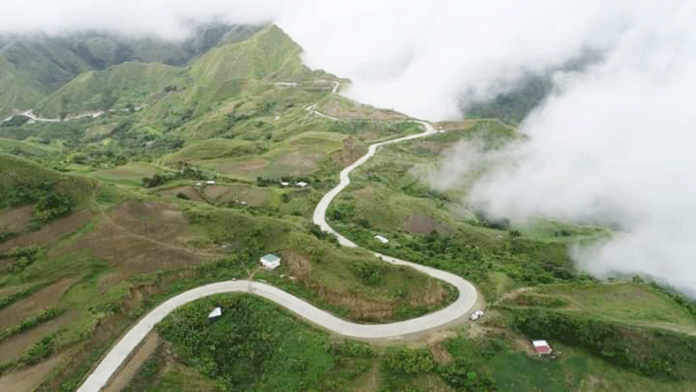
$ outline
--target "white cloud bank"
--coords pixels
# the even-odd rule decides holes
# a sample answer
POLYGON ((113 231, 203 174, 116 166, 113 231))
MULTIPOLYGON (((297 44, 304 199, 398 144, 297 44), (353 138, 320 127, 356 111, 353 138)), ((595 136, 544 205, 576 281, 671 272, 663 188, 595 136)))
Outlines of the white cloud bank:
MULTIPOLYGON (((602 275, 613 271, 647 273, 696 292, 696 178, 691 171, 696 167, 696 113, 696 3, 688 0, 590 0, 562 1, 556 0, 426 1, 350 1, 112 0, 1 0, 0 32, 57 32, 104 28, 128 34, 180 38, 187 33, 181 26, 181 20, 218 18, 243 23, 274 21, 304 47, 307 64, 354 80, 348 95, 360 101, 433 120, 457 117, 460 93, 474 91, 479 98, 506 90, 519 75, 558 66, 587 48, 601 49, 606 60, 580 75, 569 75, 561 91, 526 120, 521 129, 531 137, 530 142, 505 151, 514 164, 504 164, 476 184, 470 201, 487 204, 491 211, 502 214, 535 215, 619 223, 625 233, 603 246, 578 252, 575 258, 591 271, 602 275)), ((468 153, 465 148, 450 158, 450 167, 465 173, 468 153)))

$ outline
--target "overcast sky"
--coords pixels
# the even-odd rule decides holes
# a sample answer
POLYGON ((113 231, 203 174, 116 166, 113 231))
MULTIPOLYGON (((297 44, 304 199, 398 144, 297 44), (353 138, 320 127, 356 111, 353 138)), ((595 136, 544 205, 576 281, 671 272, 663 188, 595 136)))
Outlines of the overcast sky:
POLYGON ((275 22, 305 49, 304 60, 310 67, 323 69, 354 81, 347 95, 357 100, 431 120, 459 117, 458 102, 466 91, 469 97, 487 97, 514 87, 514 81, 526 72, 539 72, 559 65, 590 48, 603 52, 604 60, 581 74, 556 75, 563 82, 554 96, 527 118, 521 128, 531 140, 493 156, 481 156, 473 145, 460 145, 445 158, 446 173, 437 173, 432 181, 442 187, 462 186, 453 180, 481 162, 500 159, 499 165, 476 184, 468 201, 486 206, 494 214, 520 216, 541 216, 619 224, 624 231, 610 242, 591 249, 578 249, 573 256, 583 267, 599 275, 620 272, 649 274, 696 293, 696 179, 691 172, 696 166, 696 113, 696 2, 684 0, 584 0, 396 1, 339 1, 123 0, 2 0, 0 31, 9 32, 45 31, 52 34, 83 29, 107 29, 131 35, 153 35, 175 39, 187 35, 182 20, 221 18, 230 22, 251 23, 275 22))

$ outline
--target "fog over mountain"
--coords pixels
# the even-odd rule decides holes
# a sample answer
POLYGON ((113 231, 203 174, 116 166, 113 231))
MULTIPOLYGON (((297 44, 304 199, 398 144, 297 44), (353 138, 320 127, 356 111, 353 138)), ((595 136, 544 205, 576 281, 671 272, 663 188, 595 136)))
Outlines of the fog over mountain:
POLYGON ((275 22, 305 49, 305 63, 354 81, 345 95, 373 105, 396 109, 414 116, 434 120, 458 117, 461 103, 484 99, 512 90, 522 76, 559 68, 588 49, 601 54, 602 60, 580 72, 556 73, 555 93, 524 120, 520 130, 529 136, 528 141, 485 156, 473 145, 460 145, 446 157, 445 171, 433 174, 432 182, 442 187, 462 186, 459 179, 483 161, 493 165, 474 185, 468 201, 485 207, 493 214, 517 217, 539 216, 608 224, 622 228, 619 234, 603 245, 575 250, 575 260, 594 274, 645 273, 687 290, 696 291, 696 180, 689 172, 696 164, 693 106, 696 102, 696 3, 685 0, 649 1, 547 1, 543 0, 471 2, 453 1, 410 2, 391 0, 378 2, 282 1, 167 1, 5 0, 0 18, 0 31, 7 33, 30 33, 40 31, 51 34, 90 29, 115 31, 130 36, 148 35, 179 40, 190 34, 189 21, 214 19, 239 23, 275 22))

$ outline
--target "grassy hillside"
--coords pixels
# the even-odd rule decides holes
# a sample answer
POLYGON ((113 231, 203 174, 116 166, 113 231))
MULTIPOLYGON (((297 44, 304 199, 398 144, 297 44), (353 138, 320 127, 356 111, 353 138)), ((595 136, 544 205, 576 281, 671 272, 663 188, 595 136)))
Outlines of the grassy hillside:
POLYGON ((0 56, 0 96, 0 117, 3 119, 11 114, 13 108, 28 109, 43 96, 39 86, 33 81, 30 73, 16 67, 5 58, 0 56))
POLYGON ((136 39, 100 32, 85 32, 67 35, 49 36, 38 34, 27 36, 0 36, 0 115, 4 118, 14 108, 25 110, 31 108, 44 96, 55 91, 79 75, 88 71, 104 70, 112 66, 128 62, 161 63, 176 66, 181 66, 223 42, 227 44, 246 39, 258 30, 258 27, 240 25, 236 26, 217 23, 191 26, 193 34, 189 38, 179 41, 171 41, 149 38, 136 39))
POLYGON ((138 107, 144 105, 150 96, 157 93, 164 93, 165 87, 181 85, 186 83, 185 69, 154 63, 142 63, 130 62, 115 66, 105 71, 92 71, 79 76, 36 105, 35 113, 48 117, 58 117, 61 113, 72 114, 98 110, 121 109, 129 107, 138 107))

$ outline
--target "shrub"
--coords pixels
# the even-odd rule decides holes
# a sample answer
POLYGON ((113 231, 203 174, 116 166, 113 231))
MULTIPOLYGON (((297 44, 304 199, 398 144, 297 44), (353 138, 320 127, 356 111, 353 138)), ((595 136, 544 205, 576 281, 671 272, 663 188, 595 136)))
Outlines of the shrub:
POLYGON ((388 371, 393 374, 415 374, 431 372, 435 367, 435 363, 430 353, 425 350, 416 350, 403 347, 401 348, 388 350, 384 358, 384 363, 388 371))
POLYGON ((371 285, 378 283, 382 275, 385 266, 380 263, 365 260, 361 260, 351 263, 349 267, 352 273, 366 284, 371 285))
POLYGON ((74 203, 70 198, 56 193, 53 193, 40 199, 34 208, 34 213, 41 221, 46 222, 68 215, 72 210, 74 203))

